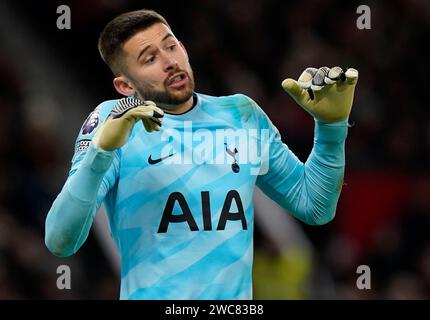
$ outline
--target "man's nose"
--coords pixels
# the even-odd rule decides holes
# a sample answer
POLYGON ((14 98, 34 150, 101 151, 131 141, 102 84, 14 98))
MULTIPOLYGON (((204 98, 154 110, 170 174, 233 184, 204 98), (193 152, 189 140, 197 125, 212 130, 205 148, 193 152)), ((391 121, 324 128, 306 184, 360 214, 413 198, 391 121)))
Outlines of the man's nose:
POLYGON ((176 69, 178 65, 177 60, 172 57, 168 55, 165 55, 164 67, 164 71, 168 72, 168 71, 176 69))

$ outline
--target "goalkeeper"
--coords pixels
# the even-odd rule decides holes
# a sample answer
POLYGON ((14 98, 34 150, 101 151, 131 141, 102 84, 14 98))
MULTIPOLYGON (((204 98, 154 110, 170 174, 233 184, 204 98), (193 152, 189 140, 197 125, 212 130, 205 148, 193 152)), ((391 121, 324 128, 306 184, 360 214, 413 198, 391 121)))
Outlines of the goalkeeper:
POLYGON ((328 68, 307 68, 298 80, 286 79, 281 83, 286 92, 315 119, 315 136, 313 148, 306 162, 302 163, 282 141, 278 131, 258 105, 248 97, 240 94, 222 97, 210 96, 194 92, 194 77, 184 45, 178 41, 165 19, 154 11, 140 10, 120 15, 107 24, 99 37, 99 52, 115 76, 113 83, 115 89, 126 98, 106 101, 97 106, 84 123, 78 136, 69 176, 47 215, 45 241, 50 251, 57 256, 69 256, 75 253, 86 240, 96 213, 101 204, 105 204, 111 233, 121 255, 121 299, 252 299, 253 223, 253 190, 256 186, 297 218, 310 225, 322 225, 333 219, 341 190, 345 165, 344 146, 358 73, 355 69, 328 68), (209 152, 187 159, 186 135, 210 136, 220 129, 268 132, 266 136, 250 136, 268 147, 268 156, 259 158, 260 174, 250 174, 250 164, 239 160, 246 150, 230 141, 215 141, 209 152), (227 159, 225 165, 215 162, 219 157, 227 159), (162 151, 169 142, 172 146, 167 153, 162 151))

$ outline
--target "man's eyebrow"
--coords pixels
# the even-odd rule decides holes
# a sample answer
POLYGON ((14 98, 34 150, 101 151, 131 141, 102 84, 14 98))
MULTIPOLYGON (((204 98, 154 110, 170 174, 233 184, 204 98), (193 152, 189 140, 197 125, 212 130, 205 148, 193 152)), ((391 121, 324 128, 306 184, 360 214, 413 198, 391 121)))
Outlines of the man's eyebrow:
POLYGON ((152 46, 150 45, 147 46, 141 50, 136 60, 139 61, 140 57, 152 46))
MULTIPOLYGON (((137 58, 137 61, 139 61, 140 57, 152 46, 150 45, 147 46, 141 50, 137 58)), ((170 32, 166 34, 161 40, 161 41, 165 41, 167 39, 171 37, 174 37, 172 33, 171 34, 170 32)))
POLYGON ((170 33, 168 33, 163 37, 161 41, 164 41, 170 37, 174 37, 172 33, 168 32, 170 33))

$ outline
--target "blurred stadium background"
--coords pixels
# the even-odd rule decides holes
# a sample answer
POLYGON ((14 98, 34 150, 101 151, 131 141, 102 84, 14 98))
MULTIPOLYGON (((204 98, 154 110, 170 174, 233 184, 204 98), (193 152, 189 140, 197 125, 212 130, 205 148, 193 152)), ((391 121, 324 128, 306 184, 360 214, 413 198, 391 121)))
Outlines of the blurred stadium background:
POLYGON ((363 2, 325 1, 236 0, 164 1, 101 0, 89 1, 59 1, 1 1, 0 7, 0 299, 117 299, 119 294, 118 264, 109 242, 105 241, 102 215, 98 215, 98 224, 81 250, 70 258, 60 259, 51 255, 44 246, 44 221, 51 204, 66 179, 77 133, 86 117, 99 102, 118 96, 111 85, 112 75, 99 57, 96 44, 99 32, 112 17, 122 12, 144 8, 155 9, 165 16, 188 51, 197 81, 197 91, 214 95, 245 93, 259 103, 282 133, 283 139, 302 160, 306 159, 313 142, 313 120, 283 92, 279 83, 286 77, 298 77, 306 66, 354 66, 361 72, 350 122, 356 124, 350 129, 346 150, 347 163, 345 181, 335 220, 326 226, 310 227, 292 219, 260 194, 256 193, 256 228, 255 232, 254 297, 258 299, 430 299, 430 117, 425 76, 428 72, 427 46, 430 22, 430 2, 423 0, 367 1, 363 2), (70 265, 72 272, 72 290, 58 290, 56 268, 62 264, 70 265), (356 289, 356 267, 363 264, 371 268, 371 290, 356 289), (356 7, 366 3, 371 9, 371 30, 358 30, 356 7), (57 7, 64 4, 71 8, 71 30, 56 29, 57 7))

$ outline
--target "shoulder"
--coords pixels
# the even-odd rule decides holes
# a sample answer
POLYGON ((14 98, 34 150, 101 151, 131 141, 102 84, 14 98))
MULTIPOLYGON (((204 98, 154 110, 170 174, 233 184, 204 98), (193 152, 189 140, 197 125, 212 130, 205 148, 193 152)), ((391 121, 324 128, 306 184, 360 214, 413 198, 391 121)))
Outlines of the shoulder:
POLYGON ((101 103, 87 116, 80 129, 79 136, 78 138, 91 138, 95 133, 100 126, 102 122, 106 119, 118 101, 120 99, 116 99, 112 100, 107 100, 101 103))
POLYGON ((220 113, 227 117, 231 116, 242 121, 250 121, 250 119, 256 119, 256 115, 258 114, 260 109, 253 99, 243 94, 237 94, 225 96, 212 96, 199 94, 200 99, 201 99, 205 109, 206 109, 210 112, 220 113))
POLYGON ((96 106, 94 110, 90 112, 84 121, 80 129, 77 137, 75 142, 74 151, 74 155, 72 161, 76 160, 79 155, 84 153, 88 148, 97 131, 101 126, 101 125, 108 116, 119 100, 120 99, 113 99, 104 101, 96 106))
POLYGON ((232 105, 240 107, 251 107, 253 106, 251 105, 256 103, 249 97, 243 94, 238 94, 223 96, 213 96, 202 94, 198 94, 199 98, 204 102, 217 104, 219 106, 232 106, 232 105))

